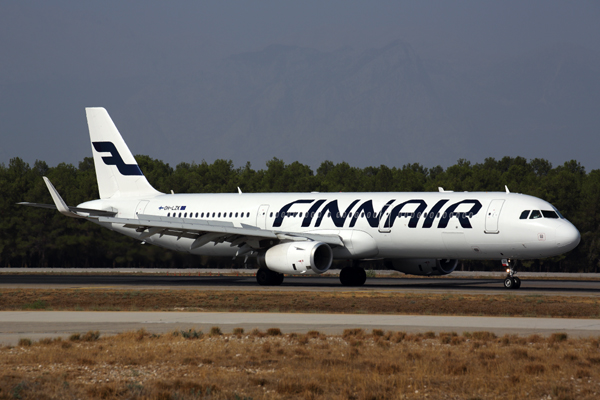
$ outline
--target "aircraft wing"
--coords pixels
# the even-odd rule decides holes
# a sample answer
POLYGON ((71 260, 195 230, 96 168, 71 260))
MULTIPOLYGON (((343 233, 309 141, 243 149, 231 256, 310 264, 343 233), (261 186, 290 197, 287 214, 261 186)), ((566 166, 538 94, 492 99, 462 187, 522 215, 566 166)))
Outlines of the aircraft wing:
POLYGON ((155 235, 165 235, 177 237, 178 239, 183 237, 193 239, 190 250, 200 247, 211 242, 218 243, 228 242, 232 247, 236 246, 240 247, 238 255, 263 247, 268 247, 268 244, 264 245, 260 243, 264 240, 305 241, 320 241, 333 246, 345 246, 339 235, 331 235, 309 234, 281 231, 277 231, 262 229, 254 226, 243 224, 236 226, 231 222, 195 219, 188 219, 172 217, 164 217, 140 214, 137 218, 125 218, 99 217, 97 222, 123 224, 125 228, 133 229, 140 233, 139 239, 143 240, 155 235))

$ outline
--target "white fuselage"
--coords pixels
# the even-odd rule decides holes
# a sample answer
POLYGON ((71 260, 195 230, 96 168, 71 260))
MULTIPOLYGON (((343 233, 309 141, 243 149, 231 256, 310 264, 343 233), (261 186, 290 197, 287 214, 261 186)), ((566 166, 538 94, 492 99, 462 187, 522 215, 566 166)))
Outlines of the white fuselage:
MULTIPOLYGON (((361 259, 384 258, 392 259, 409 258, 478 259, 532 259, 559 255, 576 247, 580 239, 579 231, 568 221, 560 216, 520 219, 525 210, 555 212, 551 204, 541 199, 526 195, 500 192, 391 192, 387 193, 290 193, 232 194, 178 194, 96 200, 80 204, 79 207, 97 209, 117 209, 117 218, 134 218, 138 215, 158 216, 167 221, 175 218, 230 222, 236 226, 249 225, 278 232, 336 235, 342 238, 344 245, 333 249, 335 258, 361 259)), ((191 250, 193 239, 154 235, 144 240, 149 243, 176 250, 201 255, 234 256, 237 249, 228 243, 209 243, 191 250)), ((129 236, 139 239, 142 234, 114 223, 101 225, 129 236)))

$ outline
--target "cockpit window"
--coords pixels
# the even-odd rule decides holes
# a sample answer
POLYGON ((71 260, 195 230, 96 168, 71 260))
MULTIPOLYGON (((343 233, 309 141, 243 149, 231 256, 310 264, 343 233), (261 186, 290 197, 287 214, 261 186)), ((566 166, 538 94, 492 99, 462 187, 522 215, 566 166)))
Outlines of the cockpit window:
POLYGON ((566 218, 560 213, 556 207, 552 206, 552 207, 559 217, 559 218, 564 219, 566 218))
POLYGON ((530 219, 537 219, 542 217, 542 215, 539 210, 534 210, 531 212, 530 219))
POLYGON ((531 210, 526 210, 522 212, 520 216, 520 219, 527 219, 529 215, 530 211, 531 210))
POLYGON ((542 215, 543 213, 544 218, 548 218, 557 219, 559 218, 556 212, 554 211, 546 210, 542 210, 542 215))

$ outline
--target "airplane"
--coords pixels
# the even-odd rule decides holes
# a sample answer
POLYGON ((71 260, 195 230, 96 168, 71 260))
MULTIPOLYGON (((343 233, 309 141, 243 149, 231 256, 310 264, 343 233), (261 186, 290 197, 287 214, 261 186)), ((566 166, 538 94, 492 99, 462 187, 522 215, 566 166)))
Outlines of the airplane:
POLYGON ((480 260, 500 260, 508 272, 503 285, 508 289, 518 289, 522 282, 516 275, 516 261, 556 256, 574 249, 580 241, 580 233, 552 204, 535 197, 511 192, 506 188, 505 192, 454 192, 441 189, 437 192, 326 193, 244 193, 210 194, 165 194, 154 189, 147 180, 105 108, 86 108, 87 119, 100 199, 87 201, 75 207, 67 205, 47 177, 43 177, 55 205, 21 202, 22 205, 55 209, 68 217, 81 218, 146 243, 198 255, 241 257, 256 257, 259 268, 255 276, 259 285, 281 285, 285 275, 316 275, 326 273, 335 258, 349 261, 339 274, 340 283, 347 286, 362 286, 366 280, 366 274, 359 264, 360 260, 383 260, 386 267, 408 274, 430 276, 451 274, 461 259, 480 260))

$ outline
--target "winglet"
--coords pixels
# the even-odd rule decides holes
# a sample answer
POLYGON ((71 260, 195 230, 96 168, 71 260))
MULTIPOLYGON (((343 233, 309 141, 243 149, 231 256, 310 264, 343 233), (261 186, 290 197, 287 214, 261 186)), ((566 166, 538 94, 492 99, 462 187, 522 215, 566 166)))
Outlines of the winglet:
POLYGON ((44 176, 43 178, 46 185, 55 204, 58 211, 63 214, 70 217, 81 218, 78 214, 71 212, 65 202, 60 195, 48 178, 44 176))

